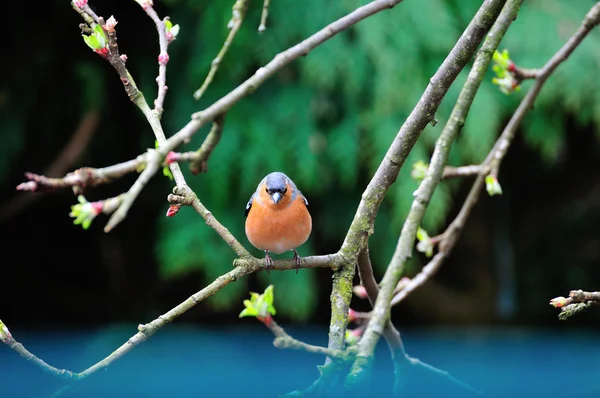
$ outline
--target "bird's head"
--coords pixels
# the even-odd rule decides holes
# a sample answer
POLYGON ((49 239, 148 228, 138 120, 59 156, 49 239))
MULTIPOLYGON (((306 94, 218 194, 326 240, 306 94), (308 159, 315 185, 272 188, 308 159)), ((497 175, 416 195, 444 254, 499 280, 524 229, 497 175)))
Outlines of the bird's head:
POLYGON ((266 176, 264 180, 264 193, 268 195, 269 199, 272 203, 276 205, 280 203, 283 199, 289 196, 291 188, 289 178, 284 174, 279 172, 275 172, 266 176))

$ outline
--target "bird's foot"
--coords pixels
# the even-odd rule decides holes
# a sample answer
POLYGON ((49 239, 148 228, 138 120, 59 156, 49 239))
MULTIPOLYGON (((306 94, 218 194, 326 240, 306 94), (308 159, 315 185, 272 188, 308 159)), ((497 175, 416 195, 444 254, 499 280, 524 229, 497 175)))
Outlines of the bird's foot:
POLYGON ((268 252, 269 251, 265 251, 265 262, 266 266, 267 274, 269 274, 271 269, 273 269, 274 265, 274 261, 273 260, 270 256, 268 252))
POLYGON ((296 250, 294 248, 294 255, 293 260, 295 265, 296 271, 296 275, 298 272, 300 267, 301 261, 301 259, 296 250))

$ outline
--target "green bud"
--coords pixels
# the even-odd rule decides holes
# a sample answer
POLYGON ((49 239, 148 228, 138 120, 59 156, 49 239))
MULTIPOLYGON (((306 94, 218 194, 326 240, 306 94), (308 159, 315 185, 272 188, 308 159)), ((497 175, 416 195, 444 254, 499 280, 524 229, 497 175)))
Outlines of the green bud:
POLYGON ((433 244, 427 232, 419 226, 417 233, 417 238, 419 242, 416 247, 417 251, 424 253, 427 257, 431 257, 433 254, 433 244))
POLYGON ((496 195, 500 195, 502 194, 502 190, 500 185, 496 177, 490 174, 490 175, 486 176, 485 183, 486 181, 486 189, 489 195, 492 196, 496 195))
POLYGON ((423 162, 424 161, 419 160, 413 164, 413 167, 411 173, 411 177, 414 179, 418 180, 422 180, 425 176, 427 172, 428 166, 428 164, 423 162))

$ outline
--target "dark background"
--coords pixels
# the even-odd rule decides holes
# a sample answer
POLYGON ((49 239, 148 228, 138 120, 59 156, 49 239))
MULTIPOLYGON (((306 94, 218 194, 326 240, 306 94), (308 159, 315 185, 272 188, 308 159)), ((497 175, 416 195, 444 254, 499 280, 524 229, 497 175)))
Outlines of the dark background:
MULTIPOLYGON (((123 223, 107 235, 102 230, 108 218, 100 215, 87 231, 73 224, 69 207, 78 201, 70 190, 48 193, 25 193, 14 190, 28 171, 42 174, 56 162, 67 166, 58 176, 82 166, 102 167, 131 159, 154 145, 154 137, 141 112, 129 101, 113 68, 87 48, 79 33, 80 18, 66 2, 41 2, 33 8, 18 4, 5 19, 4 62, 0 63, 0 232, 2 272, 0 278, 0 318, 13 330, 42 339, 51 330, 54 336, 124 326, 123 337, 106 344, 114 349, 136 331, 134 325, 147 322, 166 312, 230 268, 234 255, 192 209, 184 208, 174 219, 165 218, 172 182, 158 174, 142 192, 123 223), (86 142, 60 155, 74 135, 86 142), (87 132, 76 133, 81 121, 88 116, 87 132)), ((286 171, 310 200, 314 231, 300 255, 333 253, 340 247, 363 190, 402 123, 419 98, 428 81, 476 11, 479 2, 405 0, 401 5, 364 21, 284 69, 228 112, 223 138, 210 160, 208 173, 193 177, 183 164, 190 185, 213 214, 255 255, 243 232, 245 204, 261 177, 274 170, 286 171)), ((600 170, 598 166, 600 109, 600 32, 594 31, 547 83, 511 147, 499 173, 503 196, 481 197, 453 253, 436 276, 392 311, 400 330, 416 330, 415 335, 473 328, 489 331, 507 327, 527 332, 543 329, 559 333, 585 328, 593 331, 600 316, 594 309, 561 323, 548 301, 573 289, 594 290, 598 288, 600 253, 600 170)), ((257 35, 261 5, 252 1, 245 21, 212 84, 200 102, 193 99, 225 37, 232 2, 157 0, 156 11, 181 25, 181 32, 171 47, 167 78, 169 88, 163 121, 168 137, 188 122, 190 115, 226 94, 277 54, 358 6, 359 2, 273 1, 266 33, 257 35)), ((291 327, 308 328, 324 341, 330 313, 331 270, 320 270, 253 275, 233 284, 183 315, 174 323, 207 330, 219 326, 242 332, 253 322, 237 318, 249 291, 260 291, 273 282, 278 320, 291 327)), ((593 1, 527 1, 499 49, 508 48, 517 65, 540 68, 576 29, 593 1)), ((412 162, 427 161, 469 69, 460 75, 437 114, 439 125, 427 128, 382 206, 371 243, 376 275, 381 277, 390 258, 417 183, 409 177, 412 162)), ((105 1, 90 3, 99 16, 116 16, 120 50, 128 56, 127 66, 150 104, 155 99, 158 45, 154 25, 135 2, 105 1)), ((480 163, 532 82, 524 82, 522 90, 506 97, 491 83, 491 70, 483 83, 466 124, 451 151, 451 165, 480 163)), ((441 232, 459 210, 472 181, 470 179, 440 183, 424 224, 431 236, 441 232)), ((89 201, 125 193, 136 177, 132 175, 84 193, 89 201)), ((409 276, 416 274, 427 259, 416 251, 407 271, 409 276)), ((196 149, 208 131, 205 126, 184 149, 196 149)), ((353 308, 367 311, 368 305, 354 297, 353 308)), ((103 356, 84 357, 83 369, 103 356)))

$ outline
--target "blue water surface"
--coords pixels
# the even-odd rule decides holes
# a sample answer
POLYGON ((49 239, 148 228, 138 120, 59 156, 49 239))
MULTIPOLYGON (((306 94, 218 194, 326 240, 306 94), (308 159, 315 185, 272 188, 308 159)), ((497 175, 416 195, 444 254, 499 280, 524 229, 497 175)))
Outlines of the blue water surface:
MULTIPOLYGON (((139 398, 170 397, 274 397, 293 390, 306 388, 319 376, 317 365, 323 364, 323 356, 303 352, 277 349, 272 344, 272 335, 263 328, 239 328, 211 329, 189 326, 169 325, 107 368, 76 384, 60 396, 67 397, 116 397, 139 398)), ((590 331, 546 331, 522 329, 474 328, 446 330, 432 329, 402 331, 405 348, 410 355, 447 372, 490 397, 600 397, 600 336, 590 331)), ((122 325, 91 331, 70 331, 36 332, 12 330, 14 337, 40 358, 56 367, 77 371, 83 370, 108 355, 137 332, 135 325, 122 325)), ((49 397, 64 385, 63 381, 43 371, 4 345, 0 345, 0 398, 49 397)), ((418 371, 413 373, 405 396, 424 397, 469 397, 477 395, 446 381, 446 377, 418 371)), ((375 397, 389 396, 393 378, 387 345, 382 341, 377 349, 372 391, 375 397)), ((312 344, 327 345, 327 330, 323 328, 290 328, 286 330, 295 337, 312 344)))

